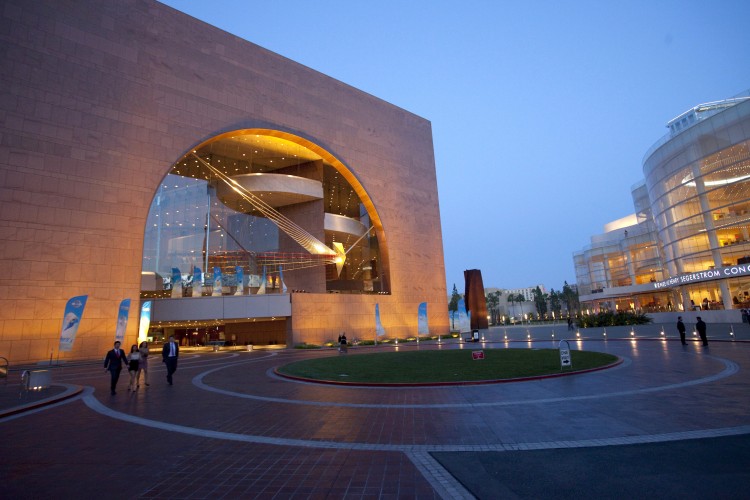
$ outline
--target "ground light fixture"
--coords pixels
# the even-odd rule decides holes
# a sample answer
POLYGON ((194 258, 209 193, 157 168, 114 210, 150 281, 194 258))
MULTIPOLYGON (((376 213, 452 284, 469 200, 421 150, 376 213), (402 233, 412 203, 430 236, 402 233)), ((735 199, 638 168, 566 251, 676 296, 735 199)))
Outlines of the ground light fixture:
POLYGON ((736 340, 735 339, 735 335, 733 330, 733 326, 731 324, 730 326, 730 332, 729 334, 732 341, 736 340))

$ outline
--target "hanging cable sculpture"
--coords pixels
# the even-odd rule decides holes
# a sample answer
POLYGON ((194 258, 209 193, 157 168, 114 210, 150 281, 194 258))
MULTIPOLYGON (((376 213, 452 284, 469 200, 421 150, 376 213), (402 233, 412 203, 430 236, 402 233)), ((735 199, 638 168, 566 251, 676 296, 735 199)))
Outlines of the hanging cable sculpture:
POLYGON ((333 242, 333 248, 329 247, 267 203, 226 174, 193 152, 193 157, 235 192, 252 207, 305 249, 309 253, 275 252, 266 252, 254 254, 257 263, 272 269, 297 269, 322 265, 335 264, 339 276, 346 260, 347 253, 372 230, 371 226, 349 249, 345 250, 342 243, 333 242))

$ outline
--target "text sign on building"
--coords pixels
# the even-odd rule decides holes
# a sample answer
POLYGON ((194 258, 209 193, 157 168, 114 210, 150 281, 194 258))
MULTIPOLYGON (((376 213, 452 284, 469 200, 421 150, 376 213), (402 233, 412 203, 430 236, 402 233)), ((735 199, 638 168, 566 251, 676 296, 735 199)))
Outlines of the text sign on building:
POLYGON ((472 351, 472 359, 475 360, 480 360, 485 359, 485 356, 483 351, 481 350, 477 350, 479 351, 472 351))
POLYGON ((709 270, 683 274, 663 280, 658 282, 652 283, 654 289, 669 288, 690 283, 704 281, 741 276, 750 275, 750 264, 740 264, 732 266, 724 267, 709 270))

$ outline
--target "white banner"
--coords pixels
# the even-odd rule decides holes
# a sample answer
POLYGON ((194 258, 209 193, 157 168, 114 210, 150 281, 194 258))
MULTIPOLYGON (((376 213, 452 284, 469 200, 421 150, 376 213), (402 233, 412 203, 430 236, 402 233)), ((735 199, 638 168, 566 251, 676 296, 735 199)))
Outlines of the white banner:
POLYGON ((87 299, 87 295, 70 298, 68 301, 65 308, 60 340, 59 347, 59 351, 66 352, 72 350, 73 344, 75 340, 87 299))

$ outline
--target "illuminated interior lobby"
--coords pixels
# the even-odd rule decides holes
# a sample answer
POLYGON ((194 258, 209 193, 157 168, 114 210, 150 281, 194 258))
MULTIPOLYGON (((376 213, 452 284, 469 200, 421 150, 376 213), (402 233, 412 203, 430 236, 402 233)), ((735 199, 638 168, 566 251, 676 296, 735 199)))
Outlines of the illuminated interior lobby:
POLYGON ((636 214, 609 224, 603 234, 592 237, 592 245, 573 255, 583 311, 633 310, 654 314, 663 313, 700 312, 730 321, 741 321, 741 310, 750 308, 750 101, 749 92, 729 99, 698 105, 673 119, 667 125, 669 132, 649 149, 644 158, 643 167, 645 179, 632 188, 636 214))
POLYGON ((2 207, 0 261, 7 271, 0 283, 0 354, 12 363, 97 358, 113 345, 121 301, 131 300, 124 345, 174 332, 185 344, 215 340, 289 347, 302 343, 321 344, 346 331, 347 338, 373 339, 377 306, 386 338, 416 336, 420 304, 426 303, 429 332, 447 334, 449 328, 439 204, 430 121, 152 0, 125 0, 115 3, 8 0, 0 33, 4 51, 0 90, 0 162, 2 207), (71 351, 60 351, 60 336, 67 301, 76 296, 88 297, 71 351), (141 305, 151 301, 151 329, 139 332, 141 305))
MULTIPOLYGON (((185 344, 212 342, 263 345, 285 345, 288 293, 390 294, 387 264, 380 254, 377 234, 382 231, 375 209, 360 199, 363 189, 350 174, 356 187, 348 182, 345 168, 335 158, 299 137, 273 130, 238 130, 213 139, 198 147, 176 163, 159 188, 149 213, 144 240, 143 281, 142 300, 153 300, 155 319, 148 337, 162 338, 172 335, 185 344), (225 312, 191 317, 196 309, 194 300, 206 297, 243 297, 256 295, 276 304, 275 314, 265 315, 262 311, 242 317, 226 317, 225 312)), ((243 303, 243 309, 251 311, 257 299, 243 303)))

